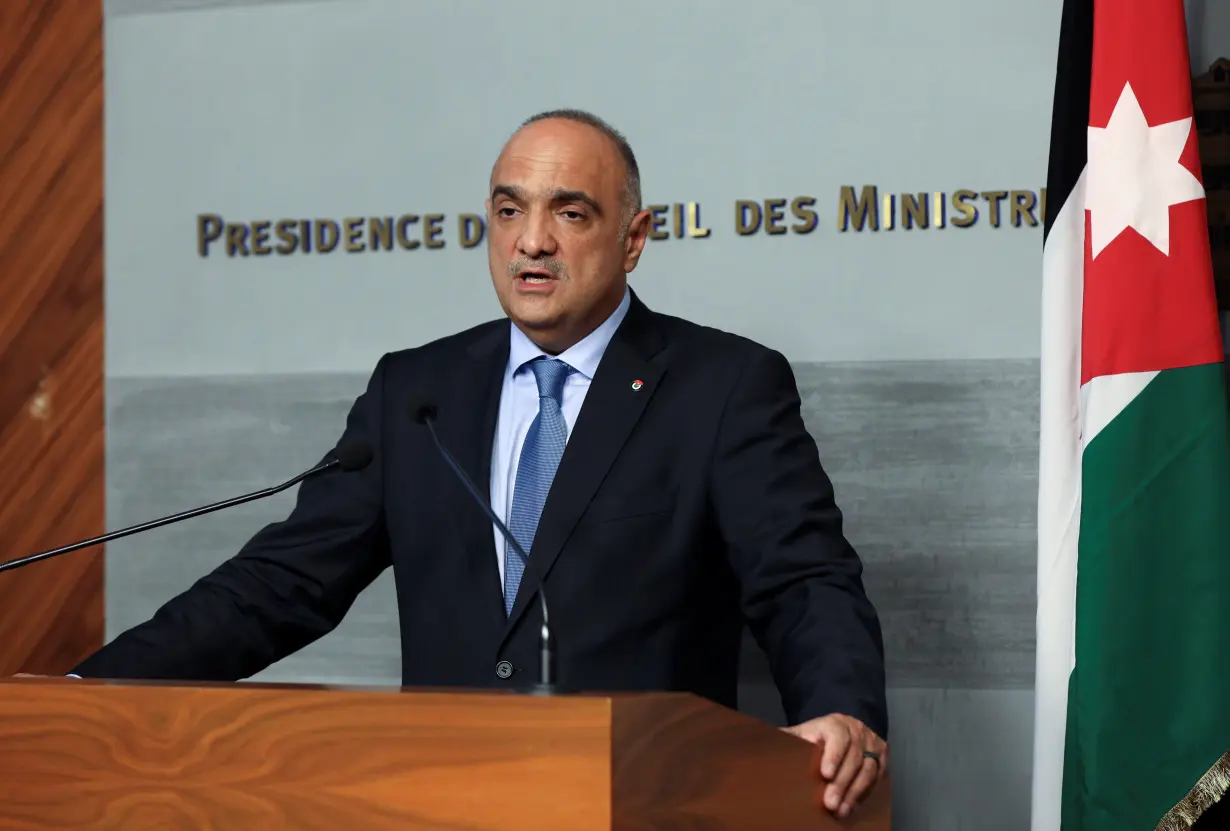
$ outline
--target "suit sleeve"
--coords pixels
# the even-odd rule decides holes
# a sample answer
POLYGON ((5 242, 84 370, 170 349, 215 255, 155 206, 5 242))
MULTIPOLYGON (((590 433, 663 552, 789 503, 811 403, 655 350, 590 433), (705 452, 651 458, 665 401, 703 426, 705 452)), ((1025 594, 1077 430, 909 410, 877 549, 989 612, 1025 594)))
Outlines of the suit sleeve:
POLYGON ((863 588, 861 561, 843 533, 841 513, 835 502, 834 489, 819 459, 817 448, 802 420, 800 399, 792 369, 781 353, 763 349, 748 363, 731 392, 720 421, 711 487, 716 514, 732 566, 741 581, 741 600, 751 631, 766 654, 791 724, 837 712, 858 718, 879 735, 887 738, 887 715, 882 635, 877 615, 863 588))
POLYGON ((181 679, 231 681, 246 678, 330 632, 339 624, 359 594, 391 563, 382 496, 382 418, 386 355, 377 365, 366 389, 350 409, 341 440, 361 439, 372 444, 373 461, 362 471, 345 472, 334 469, 301 482, 293 509, 286 519, 264 527, 234 556, 157 610, 151 619, 123 633, 70 672, 85 677, 181 679))

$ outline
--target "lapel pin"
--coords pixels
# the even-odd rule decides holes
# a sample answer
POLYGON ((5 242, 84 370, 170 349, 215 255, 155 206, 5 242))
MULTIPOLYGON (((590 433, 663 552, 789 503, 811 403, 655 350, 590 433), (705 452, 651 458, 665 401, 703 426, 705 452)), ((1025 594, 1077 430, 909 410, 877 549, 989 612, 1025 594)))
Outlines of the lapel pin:
POLYGON ((632 381, 631 388, 635 391, 639 391, 644 385, 643 381, 639 379, 632 381))

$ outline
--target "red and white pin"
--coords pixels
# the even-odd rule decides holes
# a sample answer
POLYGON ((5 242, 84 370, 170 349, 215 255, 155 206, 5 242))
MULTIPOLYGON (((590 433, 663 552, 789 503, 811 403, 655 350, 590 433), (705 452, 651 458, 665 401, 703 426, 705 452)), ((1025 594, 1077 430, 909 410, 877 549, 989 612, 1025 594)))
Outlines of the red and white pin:
POLYGON ((644 383, 641 379, 637 379, 632 382, 631 387, 633 391, 638 391, 644 387, 644 383))

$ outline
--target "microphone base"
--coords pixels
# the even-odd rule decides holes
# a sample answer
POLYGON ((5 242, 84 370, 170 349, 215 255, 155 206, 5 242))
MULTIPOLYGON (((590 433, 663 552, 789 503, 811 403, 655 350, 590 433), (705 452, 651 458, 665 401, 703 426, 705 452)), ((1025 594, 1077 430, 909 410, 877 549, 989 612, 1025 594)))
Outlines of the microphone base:
POLYGON ((538 697, 550 697, 562 695, 566 695, 568 692, 557 684, 537 682, 525 690, 526 694, 538 697))

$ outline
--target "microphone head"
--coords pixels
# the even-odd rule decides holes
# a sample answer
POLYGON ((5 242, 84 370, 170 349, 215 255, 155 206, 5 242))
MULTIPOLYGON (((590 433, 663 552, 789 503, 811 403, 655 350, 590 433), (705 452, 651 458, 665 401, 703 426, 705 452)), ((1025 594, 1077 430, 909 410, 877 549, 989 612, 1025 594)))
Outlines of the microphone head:
POLYGON ((424 396, 420 395, 411 396, 408 409, 411 419, 420 424, 425 424, 436 417, 438 408, 431 400, 424 396))
POLYGON ((343 442, 336 447, 331 455, 338 460, 340 469, 348 472, 361 470, 367 467, 373 459, 373 452, 369 443, 361 439, 352 439, 343 442))

